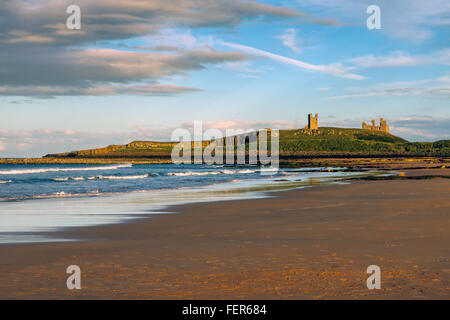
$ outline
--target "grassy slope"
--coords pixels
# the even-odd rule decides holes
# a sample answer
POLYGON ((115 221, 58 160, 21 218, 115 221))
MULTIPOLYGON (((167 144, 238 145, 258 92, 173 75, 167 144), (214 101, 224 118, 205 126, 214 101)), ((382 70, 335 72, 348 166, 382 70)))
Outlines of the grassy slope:
MULTIPOLYGON (((280 130, 280 153, 282 157, 310 155, 421 155, 435 155, 446 156, 450 155, 450 140, 444 140, 432 143, 409 142, 401 138, 382 132, 374 132, 369 130, 322 127, 315 134, 303 129, 287 130, 280 130)), ((175 143, 165 142, 137 141, 124 145, 115 145, 104 148, 77 151, 47 156, 49 157, 76 158, 168 158, 175 143)))

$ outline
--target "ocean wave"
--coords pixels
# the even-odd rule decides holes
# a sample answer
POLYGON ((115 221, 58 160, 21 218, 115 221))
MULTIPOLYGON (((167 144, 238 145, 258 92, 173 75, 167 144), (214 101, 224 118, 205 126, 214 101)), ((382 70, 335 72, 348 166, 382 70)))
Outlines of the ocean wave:
POLYGON ((229 170, 225 169, 226 170, 222 170, 221 173, 226 174, 234 174, 237 172, 233 170, 229 170))
POLYGON ((0 184, 5 184, 13 182, 10 180, 6 180, 8 181, 0 181, 0 184))
POLYGON ((257 171, 248 169, 246 170, 240 170, 236 173, 243 174, 254 173, 257 171))
POLYGON ((88 180, 101 179, 119 180, 124 179, 140 179, 149 177, 149 174, 145 174, 143 175, 123 176, 106 176, 102 175, 94 176, 90 176, 86 178, 84 177, 70 177, 58 178, 54 178, 53 181, 62 182, 71 180, 76 181, 82 181, 86 179, 88 180))
POLYGON ((72 180, 77 181, 82 181, 86 179, 83 177, 64 177, 62 178, 56 178, 52 179, 53 181, 60 182, 64 182, 70 180, 68 179, 72 180))
POLYGON ((268 167, 264 168, 264 167, 259 170, 262 172, 274 172, 279 171, 279 168, 273 167, 268 167))
POLYGON ((93 191, 89 191, 85 193, 67 193, 63 191, 57 192, 52 193, 54 194, 48 194, 38 195, 30 197, 30 198, 37 199, 42 199, 58 197, 70 197, 89 196, 96 196, 101 195, 99 192, 99 190, 95 190, 93 191))
POLYGON ((219 172, 195 172, 189 171, 187 172, 171 172, 167 173, 167 175, 172 176, 199 176, 212 175, 216 175, 221 173, 219 172))
POLYGON ((189 171, 185 172, 171 172, 167 173, 167 175, 172 176, 202 176, 208 175, 229 174, 248 174, 257 172, 257 170, 252 170, 248 169, 244 170, 230 170, 226 169, 224 170, 216 171, 196 172, 189 171))
POLYGON ((23 174, 42 173, 46 172, 73 171, 85 171, 108 170, 115 170, 121 168, 133 167, 132 166, 132 164, 120 164, 118 165, 104 166, 98 167, 94 167, 72 168, 46 168, 32 169, 10 170, 6 170, 0 171, 0 175, 14 175, 23 174))
POLYGON ((53 180, 58 182, 67 181, 69 180, 69 177, 65 177, 63 178, 54 178, 53 180))
POLYGON ((139 179, 148 178, 149 176, 149 174, 145 174, 143 175, 125 176, 106 176, 100 175, 95 178, 102 179, 116 180, 120 180, 139 179))

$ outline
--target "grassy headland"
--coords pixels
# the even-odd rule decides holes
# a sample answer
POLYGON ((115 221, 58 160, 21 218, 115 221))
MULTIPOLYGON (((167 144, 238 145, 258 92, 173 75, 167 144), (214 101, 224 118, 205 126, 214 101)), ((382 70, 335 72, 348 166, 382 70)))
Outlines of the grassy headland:
MULTIPOLYGON (((401 138, 388 133, 358 129, 337 128, 329 127, 320 127, 318 131, 311 131, 303 129, 279 130, 280 161, 289 163, 307 159, 344 159, 375 158, 379 159, 394 158, 441 157, 450 157, 450 140, 444 140, 433 142, 409 142, 401 138)), ((125 145, 112 145, 103 148, 83 150, 54 154, 50 154, 38 159, 0 159, 0 163, 114 163, 121 162, 144 163, 171 163, 171 149, 178 143, 174 142, 135 141, 125 145)), ((203 141, 203 148, 211 142, 203 141)))

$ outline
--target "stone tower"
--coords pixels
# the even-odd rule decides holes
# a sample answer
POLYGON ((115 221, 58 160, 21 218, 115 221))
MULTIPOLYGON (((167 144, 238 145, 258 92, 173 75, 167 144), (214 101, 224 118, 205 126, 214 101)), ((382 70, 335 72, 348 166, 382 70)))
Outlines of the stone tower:
POLYGON ((385 120, 382 118, 380 118, 380 124, 378 127, 375 123, 375 120, 371 120, 371 124, 370 125, 365 123, 364 121, 362 124, 362 129, 365 129, 373 131, 380 131, 384 132, 389 133, 389 127, 387 124, 386 120, 385 120))
POLYGON ((311 130, 318 130, 318 114, 316 113, 314 117, 312 114, 308 114, 308 129, 311 130))
POLYGON ((388 126, 386 121, 382 118, 380 118, 380 131, 382 131, 388 133, 389 133, 389 126, 388 126))

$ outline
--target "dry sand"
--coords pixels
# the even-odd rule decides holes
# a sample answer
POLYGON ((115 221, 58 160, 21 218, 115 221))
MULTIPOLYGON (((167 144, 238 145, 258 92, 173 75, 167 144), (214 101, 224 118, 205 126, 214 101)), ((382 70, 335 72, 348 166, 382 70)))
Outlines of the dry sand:
MULTIPOLYGON (((62 236, 73 236, 84 240, 80 242, 0 245, 0 299, 15 299, 129 298, 162 299, 301 299, 305 298, 352 299, 416 299, 429 298, 450 299, 450 180, 441 178, 423 180, 359 181, 344 185, 316 186, 304 189, 272 193, 272 198, 218 202, 179 206, 170 209, 177 213, 137 220, 126 224, 75 229, 64 232, 62 236), (70 291, 66 288, 66 267, 73 264, 80 266, 82 273, 82 289, 70 291), (368 290, 366 286, 366 268, 371 264, 379 265, 382 273, 382 290, 368 290)), ((449 175, 449 169, 429 169, 417 171, 408 171, 405 175, 449 175)))

